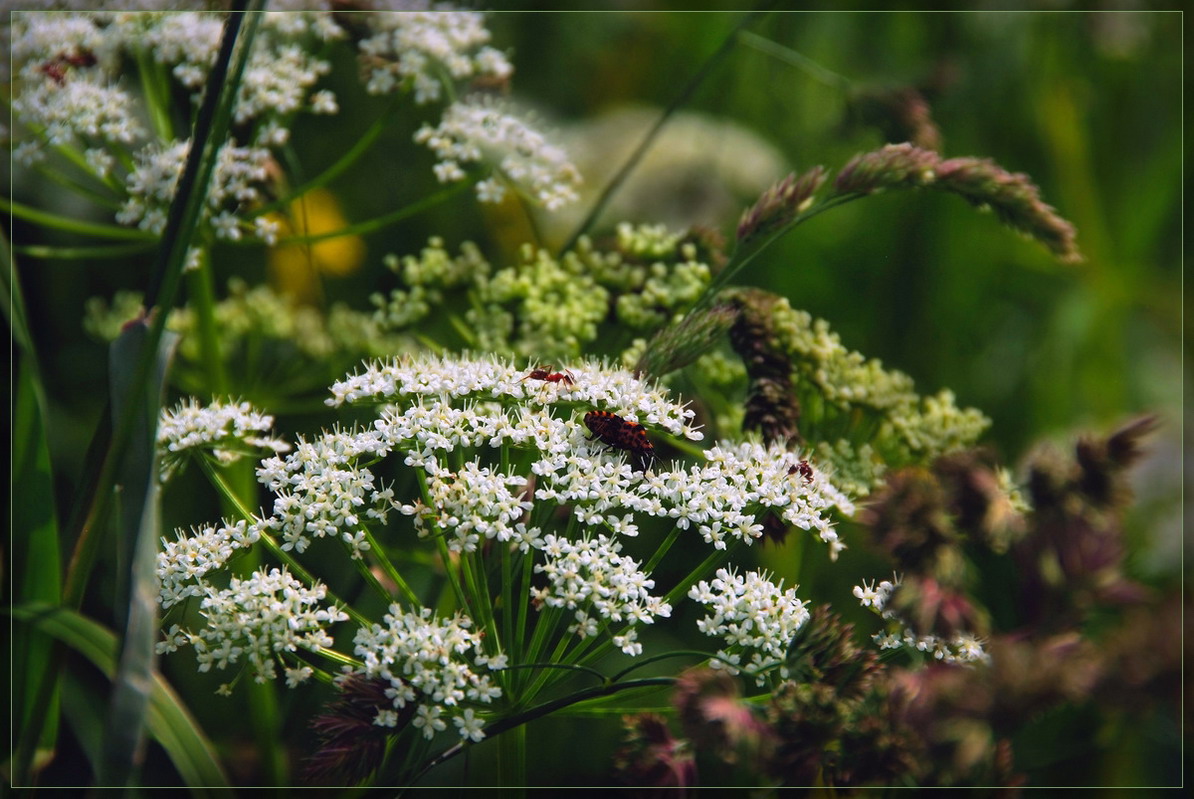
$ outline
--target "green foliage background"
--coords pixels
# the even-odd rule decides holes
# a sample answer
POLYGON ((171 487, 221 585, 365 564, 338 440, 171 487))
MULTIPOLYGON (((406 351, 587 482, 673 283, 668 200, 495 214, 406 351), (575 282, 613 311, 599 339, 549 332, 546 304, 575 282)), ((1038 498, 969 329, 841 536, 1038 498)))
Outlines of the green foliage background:
MULTIPOLYGON (((814 219, 753 263, 741 280, 775 291, 832 324, 847 345, 912 375, 923 393, 950 386, 963 406, 979 407, 995 421, 987 440, 1013 464, 1033 440, 1112 426, 1142 411, 1162 416, 1134 525, 1136 552, 1129 571, 1155 585, 1173 582, 1180 543, 1181 397, 1185 386, 1181 232, 1182 17, 1175 13, 774 13, 752 26, 753 31, 802 53, 860 87, 919 84, 944 75, 931 104, 946 156, 980 155, 1033 177, 1045 200, 1076 225, 1085 263, 1068 267, 953 197, 907 192, 868 198, 814 219)), ((615 13, 497 13, 489 20, 496 46, 513 49, 515 96, 560 125, 631 102, 663 107, 739 20, 739 13, 615 13)), ((82 455, 103 403, 105 346, 84 336, 81 324, 85 299, 144 287, 151 261, 147 258, 116 262, 24 260, 20 275, 44 368, 61 517, 78 480, 82 455)), ((750 127, 782 151, 792 170, 841 166, 850 156, 884 143, 876 129, 850 124, 845 93, 763 53, 740 44, 699 89, 688 107, 750 127)), ((369 293, 389 287, 381 256, 416 252, 434 234, 453 248, 470 238, 497 262, 508 245, 504 230, 463 193, 450 203, 367 238, 366 264, 356 275, 324 285, 329 297, 365 309, 369 293)), ((413 151, 408 141, 426 113, 408 106, 367 157, 333 185, 349 221, 372 218, 434 191, 430 153, 413 151)), ((364 95, 347 61, 331 77, 343 110, 336 117, 302 119, 292 140, 306 175, 318 174, 380 113, 382 102, 364 95)), ((600 754, 613 746, 616 723, 607 719, 605 737, 585 738, 600 726, 563 719, 544 721, 530 732, 541 784, 602 779, 600 754)), ((1173 766, 1139 740, 1108 760, 1089 750, 1068 753, 1033 775, 1045 784, 1078 777, 1093 784, 1171 782, 1173 766)), ((214 251, 217 275, 263 281, 260 251, 227 247, 214 251)), ((84 216, 56 186, 17 185, 14 198, 84 216)), ((194 708, 208 733, 230 728, 243 709, 214 701, 194 708)), ((180 498, 167 509, 166 525, 209 519, 206 495, 180 498)), ((14 244, 68 242, 16 222, 14 244)), ((1050 720, 1036 734, 1046 741, 1063 730, 1083 719, 1050 720)), ((112 587, 99 579, 90 608, 103 607, 112 587)), ((731 237, 737 215, 707 221, 731 237)), ((321 420, 297 418, 278 423, 280 429, 317 425, 321 420)), ((461 779, 463 760, 437 777, 447 783, 461 779)), ((481 746, 471 768, 483 769, 487 750, 481 746)), ((220 741, 225 755, 236 753, 236 739, 220 741)), ((185 684, 188 677, 176 668, 169 677, 185 684)), ((283 703, 306 702, 283 691, 283 703)), ((846 568, 837 581, 859 576, 846 568)))

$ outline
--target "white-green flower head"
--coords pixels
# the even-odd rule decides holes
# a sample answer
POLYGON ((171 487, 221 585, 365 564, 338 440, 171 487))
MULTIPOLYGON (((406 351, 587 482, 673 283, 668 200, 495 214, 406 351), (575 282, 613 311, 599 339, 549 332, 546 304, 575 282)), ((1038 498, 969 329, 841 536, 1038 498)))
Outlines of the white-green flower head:
MULTIPOLYGON (((697 441, 704 437, 692 424, 695 411, 669 399, 666 390, 623 369, 598 362, 570 364, 566 367, 572 376, 571 382, 526 379, 536 365, 517 366, 512 362, 490 357, 443 357, 429 356, 368 363, 363 370, 333 384, 328 405, 336 408, 346 403, 375 402, 395 403, 418 399, 451 402, 466 400, 506 403, 515 402, 533 409, 565 402, 575 407, 586 406, 608 410, 628 420, 659 428, 673 435, 697 441)), ((459 423, 473 418, 466 414, 455 419, 459 423)))
POLYGON ((444 75, 455 82, 478 78, 502 81, 512 74, 513 68, 504 54, 488 45, 491 37, 484 24, 484 16, 478 12, 452 10, 448 4, 411 0, 398 4, 408 11, 380 11, 362 15, 362 20, 374 33, 360 41, 359 47, 367 79, 367 91, 374 94, 385 94, 402 89, 412 89, 416 103, 423 104, 440 100, 444 93, 444 75))

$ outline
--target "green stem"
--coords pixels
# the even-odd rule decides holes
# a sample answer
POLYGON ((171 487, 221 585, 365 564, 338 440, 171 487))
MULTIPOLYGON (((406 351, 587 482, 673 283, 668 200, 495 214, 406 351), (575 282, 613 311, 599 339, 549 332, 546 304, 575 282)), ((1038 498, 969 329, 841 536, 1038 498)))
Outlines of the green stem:
MULTIPOLYGON (((540 692, 555 676, 551 670, 544 670, 535 678, 533 682, 523 695, 518 698, 520 702, 528 701, 540 692)), ((562 656, 570 641, 570 636, 565 632, 558 641, 555 648, 549 657, 548 662, 566 665, 574 665, 562 660, 562 656)))
MULTIPOLYGON (((455 595, 459 609, 465 612, 470 611, 464 590, 456 573, 443 531, 437 527, 431 536, 434 540, 442 561, 446 577, 450 584, 455 595)), ((423 469, 417 468, 416 473, 423 503, 429 510, 435 507, 429 491, 426 474, 423 469)))
POLYGON ((522 572, 520 576, 520 583, 518 597, 519 606, 517 623, 515 628, 516 641, 514 649, 520 659, 525 658, 527 652, 524 648, 530 601, 530 585, 534 562, 534 549, 526 552, 522 560, 522 572))
MULTIPOLYGON (((535 662, 539 660, 539 653, 545 641, 550 638, 558 624, 563 612, 559 609, 545 605, 537 618, 533 635, 526 651, 524 660, 528 662, 535 662)), ((531 698, 531 694, 522 695, 521 692, 532 679, 534 675, 528 675, 525 679, 519 680, 519 688, 520 694, 518 698, 519 704, 531 698)))
POLYGON ((510 730, 498 737, 498 777, 499 785, 506 788, 523 788, 527 786, 527 771, 526 726, 522 725, 510 730))
POLYGON ((173 127, 169 113, 169 86, 164 84, 161 68, 153 60, 146 48, 137 47, 135 56, 142 89, 152 126, 160 141, 166 143, 173 141, 174 137, 173 127))
POLYGON ((37 245, 13 246, 13 252, 33 258, 49 260, 93 260, 122 258, 146 252, 154 247, 153 241, 126 245, 104 245, 88 247, 61 247, 37 245))
POLYGON ((361 529, 364 533, 376 560, 386 574, 397 586, 407 598, 413 608, 417 609, 422 606, 413 590, 403 578, 381 547, 369 528, 361 525, 361 529))
POLYGON ((743 545, 743 539, 736 539, 723 550, 715 550, 683 579, 665 596, 663 601, 667 604, 672 605, 680 598, 684 596, 692 585, 699 579, 707 574, 717 565, 727 559, 739 548, 743 545))
POLYGON ((55 169, 39 164, 36 171, 47 179, 72 191, 111 211, 120 211, 121 203, 118 198, 105 194, 70 177, 61 173, 55 169))
POLYGON ((859 193, 831 196, 801 213, 771 234, 755 242, 751 242, 746 246, 739 245, 734 251, 725 267, 716 275, 690 310, 689 315, 705 309, 719 292, 728 285, 741 270, 763 251, 798 225, 826 211, 867 195, 859 193))
POLYGON ((511 546, 509 543, 501 543, 501 590, 502 612, 502 640, 511 653, 516 653, 513 630, 513 605, 514 597, 513 574, 511 546))
MULTIPOLYGON (((602 685, 576 692, 544 703, 535 707, 493 723, 486 728, 487 735, 496 736, 568 706, 592 699, 615 694, 622 691, 651 686, 673 686, 676 678, 666 677, 656 677, 602 685)), ((412 785, 432 769, 458 755, 465 749, 464 743, 458 743, 436 755, 406 783, 412 785)))
POLYGON ((747 14, 708 58, 663 112, 622 166, 606 186, 584 219, 558 252, 557 256, 574 248, 579 238, 587 232, 603 211, 613 195, 641 160, 654 142, 662 128, 681 107, 686 104, 703 81, 732 49, 741 31, 759 16, 759 11, 747 14))
POLYGON ((782 45, 772 40, 749 31, 742 30, 739 34, 739 39, 746 45, 803 70, 817 80, 833 88, 848 92, 852 85, 851 81, 843 76, 826 68, 795 50, 782 45))
POLYGON ((201 356, 211 390, 214 395, 226 396, 229 391, 229 380, 220 350, 218 328, 215 316, 216 303, 210 256, 207 247, 202 247, 200 251, 199 268, 188 271, 186 275, 192 307, 195 311, 201 356))
POLYGON ((333 164, 315 178, 294 190, 284 197, 267 204, 250 212, 246 217, 251 218, 285 208, 302 196, 329 183, 353 165, 372 145, 385 129, 398 106, 396 101, 356 141, 353 146, 333 164))
POLYGON ((680 526, 674 526, 660 546, 641 570, 645 574, 650 575, 680 535, 681 531, 680 526))
POLYGON ((654 432, 671 446, 690 456, 703 460, 707 457, 706 450, 702 448, 694 442, 682 437, 669 435, 656 430, 654 432))
POLYGON ((337 663, 350 666, 354 668, 361 668, 363 663, 349 656, 331 649, 320 647, 317 651, 318 654, 337 663))
POLYGON ((156 242, 159 238, 152 233, 100 223, 85 222, 27 206, 16 201, 0 197, 0 211, 11 214, 15 217, 46 227, 83 235, 112 239, 133 241, 156 242))
POLYGON ((479 618, 487 633, 488 643, 487 649, 501 653, 501 643, 497 631, 488 587, 483 568, 474 568, 474 560, 479 556, 480 547, 473 552, 465 552, 461 554, 460 560, 466 584, 473 595, 475 609, 474 615, 479 618))
POLYGON ((606 679, 605 675, 596 669, 589 667, 572 664, 545 662, 543 663, 529 663, 510 666, 501 671, 525 670, 558 669, 577 671, 590 674, 596 677, 604 683, 606 679))
POLYGON ((713 653, 704 652, 695 650, 675 650, 669 652, 650 657, 637 661, 632 665, 615 674, 610 679, 611 682, 616 682, 633 671, 655 662, 676 657, 687 656, 696 656, 703 659, 714 660, 721 660, 713 653))
MULTIPOLYGON (((279 238, 275 246, 306 244, 342 237, 369 234, 442 203, 459 192, 470 184, 466 181, 451 186, 395 211, 366 221, 350 225, 336 230, 323 233, 283 237, 279 238)), ((261 243, 255 239, 243 239, 239 242, 229 242, 246 246, 255 246, 261 243)))

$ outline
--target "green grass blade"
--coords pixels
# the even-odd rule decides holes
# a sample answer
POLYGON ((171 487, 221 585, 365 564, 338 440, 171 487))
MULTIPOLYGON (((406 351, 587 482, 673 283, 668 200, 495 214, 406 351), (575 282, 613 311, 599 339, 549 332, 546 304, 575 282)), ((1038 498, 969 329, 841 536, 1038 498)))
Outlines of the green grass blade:
MULTIPOLYGON (((46 399, 36 355, 26 321, 23 297, 6 240, 0 235, 0 286, 5 294, 4 311, 17 349, 15 395, 12 408, 12 497, 20 499, 12 503, 10 549, 13 598, 19 602, 39 601, 57 605, 61 599, 61 560, 51 464, 46 435, 46 399)), ((52 641, 43 634, 24 630, 13 630, 10 664, 16 741, 20 742, 13 769, 13 783, 22 784, 54 755, 58 733, 58 708, 57 671, 53 666, 52 641), (34 708, 40 708, 33 726, 34 708)))
MULTIPOLYGON (((13 596, 19 602, 39 601, 54 605, 60 601, 61 586, 59 541, 50 462, 35 370, 22 363, 18 371, 12 431, 12 488, 13 492, 11 554, 13 596)), ((44 716, 43 728, 37 739, 33 764, 48 761, 56 746, 58 726, 58 694, 54 684, 56 675, 50 666, 52 641, 44 634, 28 630, 13 630, 12 659, 13 716, 19 725, 18 740, 25 741, 26 729, 34 712, 44 716), (36 708, 35 698, 47 696, 47 702, 36 708)), ((13 781, 23 782, 28 775, 17 774, 13 781)))
MULTIPOLYGON (((147 726, 149 733, 164 749, 187 786, 219 788, 229 786, 228 780, 217 759, 214 748, 182 701, 160 674, 155 671, 150 675, 147 726)), ((117 662, 117 639, 115 634, 98 623, 72 610, 40 604, 25 604, 10 609, 14 618, 60 641, 84 657, 110 678, 115 675, 117 662)))
POLYGON ((143 325, 130 325, 111 346, 111 400, 114 417, 122 415, 130 402, 139 404, 141 417, 131 433, 119 479, 122 500, 118 549, 129 566, 118 575, 117 613, 122 616, 124 633, 104 740, 104 752, 98 776, 101 785, 130 785, 134 780, 142 752, 144 727, 155 660, 154 646, 158 628, 155 564, 157 542, 160 537, 160 490, 155 453, 155 431, 170 360, 179 337, 167 331, 159 341, 155 373, 147 383, 136 383, 141 353, 148 344, 149 330, 143 325))

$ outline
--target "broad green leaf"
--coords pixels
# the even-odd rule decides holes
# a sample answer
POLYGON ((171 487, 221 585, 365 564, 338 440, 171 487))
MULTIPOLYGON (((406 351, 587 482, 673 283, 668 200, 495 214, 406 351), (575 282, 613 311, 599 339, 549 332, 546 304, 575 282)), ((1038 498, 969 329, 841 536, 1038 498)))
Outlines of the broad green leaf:
MULTIPOLYGON (((148 732, 165 750, 185 783, 193 787, 229 787, 229 782, 217 759, 214 748, 182 701, 157 671, 151 673, 147 722, 148 732)), ((72 610, 40 604, 25 604, 11 609, 13 617, 62 642, 88 660, 110 678, 115 675, 117 659, 117 638, 112 631, 72 610)))

